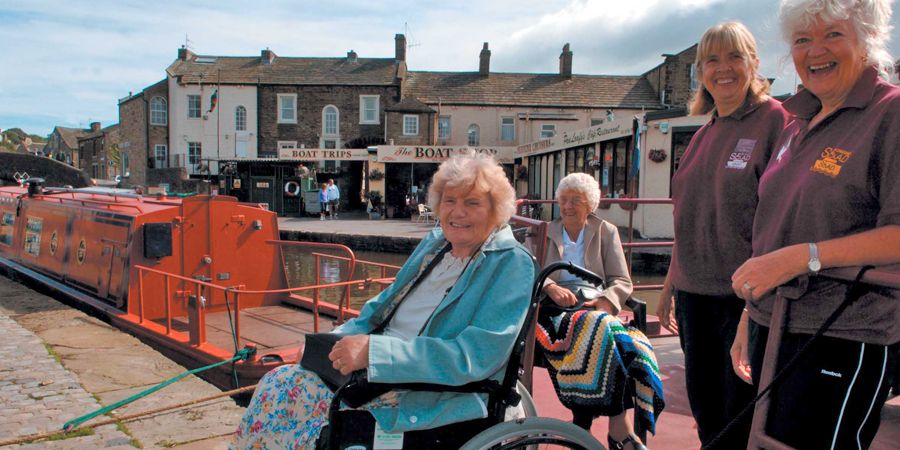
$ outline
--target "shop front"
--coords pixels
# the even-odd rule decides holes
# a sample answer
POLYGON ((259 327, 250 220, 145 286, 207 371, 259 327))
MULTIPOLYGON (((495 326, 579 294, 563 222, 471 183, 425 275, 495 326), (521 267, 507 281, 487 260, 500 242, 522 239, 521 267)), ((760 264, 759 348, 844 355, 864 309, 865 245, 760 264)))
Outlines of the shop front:
POLYGON ((296 216, 319 215, 318 191, 320 186, 332 178, 341 191, 341 210, 363 210, 366 206, 361 194, 366 190, 366 175, 368 168, 369 154, 367 149, 281 149, 277 158, 248 158, 220 161, 219 193, 237 197, 241 201, 265 204, 280 216, 296 216))
POLYGON ((456 154, 484 153, 492 156, 503 165, 510 180, 513 180, 512 165, 516 147, 416 146, 380 146, 376 147, 376 163, 384 165, 385 181, 384 185, 386 213, 389 218, 408 217, 416 212, 417 204, 427 202, 427 191, 430 186, 431 179, 441 163, 456 154))

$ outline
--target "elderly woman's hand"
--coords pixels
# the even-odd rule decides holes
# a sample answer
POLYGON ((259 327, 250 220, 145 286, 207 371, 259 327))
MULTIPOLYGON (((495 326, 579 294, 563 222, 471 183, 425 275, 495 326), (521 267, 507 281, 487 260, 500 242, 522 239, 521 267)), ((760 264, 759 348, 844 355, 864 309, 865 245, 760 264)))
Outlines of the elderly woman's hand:
POLYGON ((368 368, 369 335, 351 335, 341 339, 333 346, 331 351, 328 356, 333 363, 333 367, 345 375, 349 374, 357 370, 368 368))
POLYGON ((577 303, 577 298, 574 293, 569 290, 554 283, 555 284, 550 284, 544 287, 544 293, 548 295, 556 304, 562 307, 571 307, 577 303))
POLYGON ((749 259, 736 270, 732 277, 732 287, 737 296, 748 301, 758 300, 776 288, 796 277, 807 272, 807 264, 809 256, 808 246, 804 243, 785 247, 767 254, 749 259))

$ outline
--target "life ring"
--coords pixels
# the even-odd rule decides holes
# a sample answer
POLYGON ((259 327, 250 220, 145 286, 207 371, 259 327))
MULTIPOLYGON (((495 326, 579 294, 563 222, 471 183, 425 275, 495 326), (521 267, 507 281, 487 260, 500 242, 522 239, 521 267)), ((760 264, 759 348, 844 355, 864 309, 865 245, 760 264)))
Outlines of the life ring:
POLYGON ((287 181, 284 186, 284 190, 285 194, 291 197, 295 197, 299 195, 301 191, 301 187, 299 183, 295 181, 287 181))

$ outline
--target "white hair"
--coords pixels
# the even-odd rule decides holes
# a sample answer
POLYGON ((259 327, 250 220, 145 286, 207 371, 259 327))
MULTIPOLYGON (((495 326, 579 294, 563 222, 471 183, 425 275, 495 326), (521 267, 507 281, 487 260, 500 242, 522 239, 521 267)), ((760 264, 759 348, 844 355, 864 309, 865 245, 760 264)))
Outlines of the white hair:
POLYGON ((585 195, 590 211, 596 210, 599 204, 600 198, 600 191, 598 183, 592 176, 585 173, 571 173, 562 179, 559 184, 556 191, 556 198, 558 201, 562 191, 571 191, 581 193, 585 195))
POLYGON ((490 156, 475 153, 470 155, 459 155, 452 157, 441 164, 433 177, 428 196, 428 202, 436 214, 440 214, 440 206, 442 195, 446 188, 476 188, 487 193, 491 201, 491 216, 485 219, 493 222, 492 226, 498 226, 506 224, 515 211, 515 192, 502 166, 490 156))
POLYGON ((786 41, 791 42, 791 37, 794 32, 810 28, 818 17, 825 22, 849 20, 858 37, 864 44, 868 64, 873 66, 886 78, 894 71, 894 61, 887 49, 891 30, 892 0, 782 0, 779 13, 782 31, 786 41))

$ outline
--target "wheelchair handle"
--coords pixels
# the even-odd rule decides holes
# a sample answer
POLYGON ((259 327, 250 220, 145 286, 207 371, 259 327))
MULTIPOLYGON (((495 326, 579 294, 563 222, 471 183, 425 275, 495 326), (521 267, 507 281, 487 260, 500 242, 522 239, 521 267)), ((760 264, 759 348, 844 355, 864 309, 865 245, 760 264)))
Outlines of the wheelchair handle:
POLYGON ((596 286, 601 284, 605 281, 599 275, 587 269, 567 261, 558 261, 550 264, 542 270, 537 277, 534 287, 533 297, 541 290, 546 279, 554 272, 561 270, 565 270, 571 273, 577 277, 596 286))

